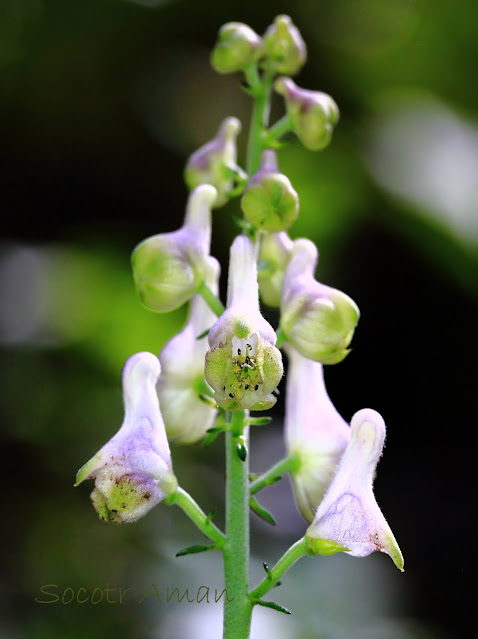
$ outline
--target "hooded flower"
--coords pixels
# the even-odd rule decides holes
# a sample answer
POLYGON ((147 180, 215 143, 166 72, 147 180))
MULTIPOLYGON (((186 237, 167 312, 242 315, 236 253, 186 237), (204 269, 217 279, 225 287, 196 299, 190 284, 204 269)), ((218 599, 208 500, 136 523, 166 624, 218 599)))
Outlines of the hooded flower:
POLYGON ((403 571, 403 557, 391 530, 379 508, 374 497, 372 485, 376 466, 382 453, 385 437, 385 425, 383 419, 377 412, 370 409, 363 409, 355 414, 351 423, 351 440, 343 456, 334 478, 306 534, 310 548, 321 555, 324 549, 326 554, 330 554, 330 549, 343 550, 356 557, 364 557, 375 551, 380 551, 388 554, 399 569, 403 571))
POLYGON ((339 414, 330 400, 325 386, 322 365, 302 356, 291 345, 285 345, 289 363, 287 376, 285 426, 286 447, 289 454, 299 461, 298 470, 291 474, 297 504, 306 521, 312 522, 316 511, 334 475, 340 460, 350 440, 350 427, 339 414))
POLYGON ((161 312, 171 311, 179 307, 190 299, 204 281, 207 262, 210 250, 211 232, 211 209, 216 197, 216 189, 210 185, 203 185, 197 187, 190 195, 187 206, 185 220, 182 228, 174 232, 156 235, 146 239, 135 248, 132 255, 133 274, 137 290, 142 301, 150 310, 161 312))
POLYGON ((243 70, 257 60, 261 53, 262 41, 258 34, 246 24, 238 22, 230 22, 225 24, 219 29, 218 40, 211 54, 211 63, 214 69, 220 73, 231 73, 243 70))
MULTIPOLYGON (((217 411, 200 400, 199 395, 205 392, 211 394, 211 390, 204 380, 204 370, 205 358, 208 347, 206 337, 197 338, 214 324, 216 317, 199 293, 191 299, 188 318, 185 327, 165 345, 159 356, 162 369, 162 373, 158 381, 157 388, 161 409, 169 441, 175 441, 179 443, 192 443, 202 438, 208 429, 214 425, 217 411)), ((214 294, 218 293, 219 263, 210 256, 205 282, 214 294)))
POLYGON ((244 236, 237 236, 231 247, 228 283, 228 298, 227 309, 217 320, 211 329, 208 336, 210 348, 206 357, 205 376, 207 381, 214 390, 214 398, 220 406, 227 410, 249 409, 254 410, 266 410, 275 404, 276 399, 272 392, 277 386, 282 376, 283 369, 280 351, 275 348, 276 334, 270 325, 262 316, 259 308, 256 257, 255 247, 251 240, 244 236))
POLYGON ((268 68, 277 73, 281 73, 291 75, 298 73, 306 61, 307 55, 306 45, 299 31, 292 21, 290 17, 286 15, 279 15, 274 20, 273 24, 268 27, 263 37, 263 50, 265 57, 263 61, 263 66, 268 68))
POLYGON ((243 171, 237 165, 237 158, 236 139, 241 129, 240 121, 234 117, 228 117, 222 123, 215 138, 203 145, 192 154, 187 162, 184 175, 187 186, 192 189, 202 184, 211 184, 217 189, 217 197, 213 205, 215 208, 223 206, 227 201, 229 193, 234 189, 235 178, 243 176, 243 171))
POLYGON ((327 94, 322 92, 303 89, 297 86, 291 78, 282 77, 277 79, 274 86, 276 91, 285 98, 287 112, 290 118, 292 128, 305 147, 314 151, 321 150, 328 146, 331 140, 333 131, 339 119, 339 110, 334 100, 327 94))
POLYGON ((262 234, 259 255, 259 264, 261 267, 258 274, 258 278, 261 300, 269 306, 279 308, 280 304, 284 274, 289 261, 293 245, 293 242, 285 231, 277 233, 272 233, 262 234))
POLYGON ((160 411, 155 386, 161 370, 159 361, 153 354, 142 352, 134 355, 128 359, 123 369, 122 380, 125 414, 123 424, 115 436, 107 443, 77 472, 75 487, 86 479, 95 479, 95 487, 91 495, 94 506, 100 518, 113 523, 128 523, 136 521, 147 513, 154 506, 176 490, 177 482, 172 470, 171 456, 163 422, 160 411))
POLYGON ((275 150, 267 149, 262 152, 260 169, 252 176, 241 199, 241 207, 245 217, 254 227, 267 232, 278 232, 287 229, 297 217, 299 210, 299 198, 289 179, 279 171, 275 150))
POLYGON ((343 360, 349 352, 347 348, 352 338, 359 316, 359 309, 352 299, 340 291, 322 284, 315 280, 314 274, 318 259, 317 249, 311 241, 305 239, 295 240, 284 278, 282 292, 280 325, 287 339, 303 356, 325 364, 335 364, 343 360))

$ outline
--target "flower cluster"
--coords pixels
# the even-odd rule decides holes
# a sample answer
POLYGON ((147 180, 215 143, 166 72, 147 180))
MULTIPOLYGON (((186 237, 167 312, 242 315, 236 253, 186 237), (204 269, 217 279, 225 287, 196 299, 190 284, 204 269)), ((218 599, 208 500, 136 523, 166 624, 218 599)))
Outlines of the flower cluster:
MULTIPOLYGON (((92 501, 101 519, 117 523, 134 522, 162 501, 179 503, 184 497, 173 472, 169 443, 192 444, 228 430, 241 464, 247 457, 247 425, 266 423, 265 417, 250 418, 247 411, 266 411, 277 403, 277 388, 284 373, 281 346, 288 357, 286 389, 285 437, 290 471, 297 505, 309 525, 303 539, 308 553, 326 555, 341 551, 360 558, 376 550, 389 554, 401 571, 404 560, 394 537, 374 498, 372 483, 385 440, 385 424, 380 414, 370 409, 359 410, 349 423, 341 417, 328 395, 324 380, 324 366, 339 364, 348 354, 360 314, 357 304, 347 294, 316 279, 318 249, 308 238, 291 239, 288 233, 300 211, 299 197, 287 176, 280 172, 277 156, 283 136, 291 132, 310 150, 323 150, 329 143, 340 116, 336 103, 328 94, 299 88, 291 78, 306 63, 307 49, 297 28, 288 16, 278 16, 262 37, 247 25, 235 21, 222 26, 210 60, 219 73, 245 72, 247 90, 262 108, 252 127, 253 150, 248 154, 247 172, 238 164, 236 142, 242 126, 234 116, 224 119, 216 136, 191 155, 183 172, 189 194, 183 226, 175 232, 149 236, 134 249, 132 256, 133 277, 140 300, 154 312, 166 312, 190 304, 185 326, 162 349, 158 356, 139 352, 128 359, 122 373, 125 419, 119 431, 78 472, 76 485, 87 479, 95 479, 92 501), (219 301, 219 262, 210 255, 213 210, 240 196, 241 231, 230 247, 226 307, 219 301), (285 99, 285 116, 274 125, 268 127, 268 103, 273 89, 285 99), (277 333, 263 315, 259 301, 280 311, 277 333)), ((221 548, 225 538, 196 505, 188 508, 200 528, 221 548)), ((250 507, 265 514, 252 496, 250 507)))

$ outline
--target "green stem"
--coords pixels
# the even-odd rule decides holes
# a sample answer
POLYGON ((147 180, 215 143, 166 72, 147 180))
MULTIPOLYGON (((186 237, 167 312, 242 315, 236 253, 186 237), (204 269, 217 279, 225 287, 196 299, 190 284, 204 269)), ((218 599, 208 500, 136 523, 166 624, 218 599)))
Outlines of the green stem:
POLYGON ((248 431, 244 427, 245 411, 235 411, 232 415, 228 412, 228 421, 232 423, 232 429, 226 433, 226 533, 228 541, 223 551, 224 560, 225 584, 227 594, 224 611, 224 639, 248 639, 250 635, 250 629, 252 614, 252 603, 248 595, 249 583, 249 484, 248 475, 249 471, 248 456, 245 461, 241 461, 236 450, 239 437, 244 436, 247 448, 248 431))
POLYGON ((191 496, 181 488, 178 488, 176 492, 165 502, 169 504, 174 504, 180 507, 185 513, 194 523, 204 535, 213 541, 218 548, 223 548, 226 544, 227 540, 225 535, 214 525, 191 496))
POLYGON ((251 86, 255 98, 248 142, 247 165, 247 173, 251 176, 259 170, 260 166, 260 161, 261 153, 264 148, 264 136, 265 130, 268 125, 270 109, 270 94, 272 81, 272 77, 266 73, 261 81, 256 65, 252 65, 246 72, 246 76, 248 81, 251 86))
POLYGON ((213 312, 219 317, 224 313, 225 309, 222 303, 206 284, 207 283, 203 282, 198 289, 197 293, 202 296, 204 300, 213 312))
POLYGON ((253 495, 272 483, 274 479, 286 473, 296 471, 299 465, 299 460, 293 456, 288 456, 278 462, 267 471, 256 479, 250 484, 250 494, 253 495))
POLYGON ((265 146, 272 146, 275 141, 277 141, 287 133, 291 131, 292 127, 290 116, 286 114, 276 122, 273 126, 269 128, 265 140, 265 146))
POLYGON ((290 547, 280 559, 274 568, 270 570, 262 582, 250 593, 250 597, 253 602, 259 599, 271 589, 295 562, 303 556, 308 554, 308 551, 305 537, 303 537, 290 547))

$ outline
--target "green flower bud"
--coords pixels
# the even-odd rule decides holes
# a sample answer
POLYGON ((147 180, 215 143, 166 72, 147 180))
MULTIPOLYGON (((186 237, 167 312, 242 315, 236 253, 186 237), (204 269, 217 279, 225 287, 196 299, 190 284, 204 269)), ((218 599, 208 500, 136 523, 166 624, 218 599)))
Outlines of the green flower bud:
POLYGON ((263 38, 265 59, 263 65, 278 73, 293 75, 299 71, 305 62, 307 57, 307 51, 306 46, 298 29, 292 22, 291 17, 284 15, 280 15, 275 18, 274 22, 266 31, 263 38))
POLYGON ((269 232, 278 232, 287 229, 296 219, 299 209, 299 201, 298 196, 287 177, 279 172, 277 164, 275 151, 268 149, 262 152, 261 161, 261 167, 258 172, 253 175, 241 199, 241 208, 247 220, 258 229, 269 232))
POLYGON ((285 231, 277 233, 262 234, 259 255, 259 264, 261 268, 259 269, 258 278, 261 300, 269 306, 278 308, 280 305, 284 275, 288 264, 293 246, 293 242, 289 237, 285 231))
POLYGON ((210 248, 211 228, 211 208, 216 196, 216 190, 211 185, 203 185, 196 188, 189 197, 184 225, 178 231, 153 236, 140 243, 133 252, 132 257, 133 274, 137 290, 142 301, 149 309, 158 312, 164 312, 174 310, 189 300, 196 292, 204 280, 210 248))
POLYGON ((334 100, 326 93, 302 89, 297 86, 291 78, 281 77, 274 84, 275 91, 285 97, 286 108, 294 131, 305 147, 311 150, 322 150, 330 143, 334 127, 339 121, 339 110, 334 100))
POLYGON ((217 197, 214 203, 215 209, 222 206, 228 201, 228 194, 235 188, 235 180, 244 176, 244 172, 236 164, 237 156, 236 139, 241 129, 240 121, 234 117, 228 117, 222 123, 215 138, 196 150, 190 157, 187 162, 184 175, 186 184, 190 190, 202 184, 209 184, 215 187, 217 191, 217 197))
POLYGON ((276 335, 269 323, 262 316, 259 309, 256 259, 254 245, 250 239, 244 236, 237 236, 231 247, 228 286, 228 300, 227 309, 218 319, 211 329, 208 338, 210 348, 206 356, 205 375, 207 381, 214 391, 214 398, 219 405, 226 410, 248 409, 253 410, 266 410, 275 404, 276 398, 272 393, 278 385, 283 373, 281 352, 275 347, 276 335))
POLYGON ((259 35, 246 24, 238 22, 230 22, 222 26, 219 31, 218 40, 211 54, 211 64, 215 71, 219 73, 231 73, 243 70, 246 67, 257 60, 261 52, 262 41, 259 35))
POLYGON ((319 254, 314 244, 306 239, 295 240, 290 260, 284 278, 281 302, 281 327, 288 341, 305 357, 324 364, 335 364, 343 360, 349 352, 347 348, 351 341, 360 314, 357 306, 352 299, 340 291, 322 284, 313 278, 319 254))

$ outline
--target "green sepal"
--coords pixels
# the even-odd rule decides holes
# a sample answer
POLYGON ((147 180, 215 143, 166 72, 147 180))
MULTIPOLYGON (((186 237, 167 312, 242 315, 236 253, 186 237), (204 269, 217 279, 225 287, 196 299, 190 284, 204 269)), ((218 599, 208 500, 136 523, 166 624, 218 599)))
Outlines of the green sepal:
POLYGON ((210 545, 196 545, 188 547, 176 553, 176 557, 184 556, 190 554, 195 554, 212 550, 216 549, 216 544, 210 545))
POLYGON ((274 602, 265 601, 261 600, 257 600, 255 603, 261 606, 270 608, 282 613, 290 615, 291 611, 284 607, 274 602))
POLYGON ((250 499, 250 508, 261 518, 266 522, 273 526, 276 526, 276 522, 273 516, 266 510, 258 504, 257 500, 253 496, 250 499))
POLYGON ((327 556, 335 554, 339 552, 349 552, 350 549, 334 541, 322 539, 315 539, 306 535, 306 541, 308 553, 311 555, 321 554, 319 555, 327 556))

